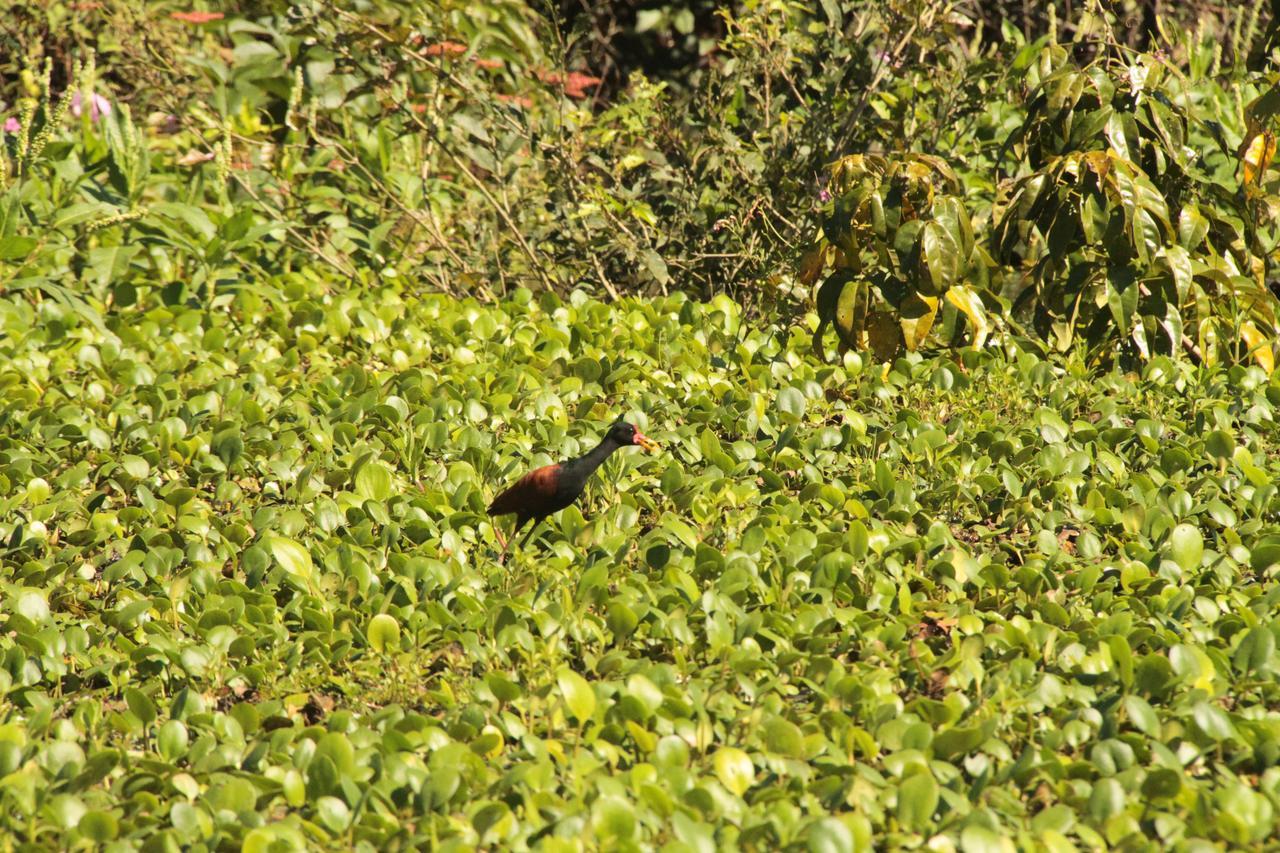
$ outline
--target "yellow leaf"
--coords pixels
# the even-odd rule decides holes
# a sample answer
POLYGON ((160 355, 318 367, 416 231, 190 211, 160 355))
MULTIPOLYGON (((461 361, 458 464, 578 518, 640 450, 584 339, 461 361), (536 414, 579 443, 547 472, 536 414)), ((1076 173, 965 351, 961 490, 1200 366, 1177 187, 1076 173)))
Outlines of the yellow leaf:
POLYGON ((917 293, 904 300, 901 306, 900 324, 904 341, 908 350, 914 352, 924 343, 934 322, 939 302, 938 297, 917 293))
POLYGON ((947 300, 965 315, 971 327, 971 341, 974 348, 979 349, 983 346, 991 329, 983 303, 975 291, 966 285, 957 285, 950 288, 946 294, 947 300))
POLYGON ((1243 182, 1246 186, 1258 183, 1262 175, 1268 167, 1275 155, 1277 143, 1275 135, 1269 131, 1264 131, 1256 135, 1250 140, 1242 158, 1243 164, 1243 182))
POLYGON ((1249 353, 1265 371, 1269 375, 1274 371, 1274 353, 1271 345, 1265 336, 1252 321, 1247 320, 1240 325, 1241 337, 1249 348, 1249 353))

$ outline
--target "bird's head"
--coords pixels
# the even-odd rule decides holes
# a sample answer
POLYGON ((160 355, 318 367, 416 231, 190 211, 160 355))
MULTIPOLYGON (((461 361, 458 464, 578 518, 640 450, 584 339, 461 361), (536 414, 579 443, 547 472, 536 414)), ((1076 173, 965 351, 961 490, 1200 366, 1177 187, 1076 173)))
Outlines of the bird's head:
POLYGON ((643 434, 633 425, 622 420, 618 420, 609 428, 608 439, 621 446, 635 445, 641 447, 647 451, 653 452, 659 449, 658 444, 643 434))

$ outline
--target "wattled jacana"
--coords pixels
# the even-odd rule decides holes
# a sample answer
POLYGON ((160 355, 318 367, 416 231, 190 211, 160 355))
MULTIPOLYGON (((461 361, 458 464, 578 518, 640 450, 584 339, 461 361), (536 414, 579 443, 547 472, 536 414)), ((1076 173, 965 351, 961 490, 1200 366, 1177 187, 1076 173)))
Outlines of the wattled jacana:
MULTIPOLYGON (((615 450, 627 446, 639 446, 648 451, 657 451, 658 445, 639 431, 636 427, 620 419, 611 425, 603 440, 593 449, 580 457, 560 463, 544 466, 527 473, 496 497, 488 508, 489 516, 516 515, 516 523, 511 535, 512 540, 531 519, 534 523, 520 544, 525 542, 544 518, 569 506, 581 495, 590 476, 615 450)), ((503 550, 500 562, 504 562, 511 539, 503 542, 503 550)))

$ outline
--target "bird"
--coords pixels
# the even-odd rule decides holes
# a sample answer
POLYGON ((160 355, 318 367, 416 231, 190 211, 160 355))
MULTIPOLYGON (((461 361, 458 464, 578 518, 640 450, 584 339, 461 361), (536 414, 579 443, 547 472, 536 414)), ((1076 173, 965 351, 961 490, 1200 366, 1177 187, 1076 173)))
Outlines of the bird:
POLYGON ((649 452, 658 451, 658 444, 643 434, 633 425, 620 418, 612 424, 599 444, 582 456, 556 464, 547 465, 528 472, 494 498, 486 511, 490 517, 516 514, 516 521, 510 540, 505 540, 499 562, 504 564, 510 543, 529 520, 535 522, 518 546, 524 544, 544 518, 569 506, 580 497, 590 476, 615 451, 626 446, 638 446, 649 452))

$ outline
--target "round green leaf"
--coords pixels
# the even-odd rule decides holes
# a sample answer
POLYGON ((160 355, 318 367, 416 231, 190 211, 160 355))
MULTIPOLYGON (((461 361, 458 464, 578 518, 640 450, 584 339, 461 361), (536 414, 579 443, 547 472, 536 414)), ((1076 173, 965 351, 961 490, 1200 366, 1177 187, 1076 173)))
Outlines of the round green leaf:
POLYGON ((78 829, 81 834, 92 841, 103 843, 114 839, 118 833, 118 821, 114 814, 104 811, 93 810, 84 813, 79 822, 78 829))
POLYGON ((372 460, 361 466, 355 477, 355 488, 356 494, 363 498, 378 501, 384 501, 390 498, 393 490, 393 476, 386 466, 376 460, 372 460))
POLYGON ((343 832, 350 823, 351 812, 345 801, 333 796, 323 796, 318 798, 315 805, 316 815, 320 823, 332 832, 337 833, 343 832))
POLYGON ((171 761, 179 757, 185 753, 189 742, 189 736, 187 728, 180 720, 169 720, 161 726, 157 735, 157 744, 159 751, 164 758, 171 761))
POLYGON ((1221 460, 1229 459, 1233 456, 1236 445, 1234 437, 1228 432, 1221 430, 1213 430, 1205 438, 1205 449, 1211 457, 1221 460))
POLYGON ((367 633, 369 642, 372 648, 380 654, 390 650, 398 649, 400 638, 400 627, 397 620, 389 614, 383 613, 374 616, 370 621, 367 633))
POLYGON ((632 838, 636 829, 635 809, 633 805, 620 797, 610 796, 601 796, 594 804, 592 810, 592 827, 598 837, 618 841, 624 841, 632 838))
POLYGON ((724 787, 740 797, 754 784, 755 768, 748 754, 742 750, 734 747, 721 747, 715 754, 713 761, 716 776, 724 787))
POLYGON ((827 817, 814 822, 810 827, 806 840, 808 850, 812 853, 853 853, 855 846, 853 834, 849 827, 842 821, 833 817, 827 817))
POLYGON ((1102 822, 1124 810, 1125 798, 1125 792, 1120 782, 1113 778, 1103 778, 1096 782, 1090 795, 1087 806, 1088 813, 1095 821, 1102 822))
POLYGON ((1204 542, 1202 534, 1198 528, 1190 524, 1182 523, 1174 527, 1170 534, 1169 541, 1169 553, 1172 558, 1184 572, 1189 572, 1196 568, 1200 565, 1204 551, 1204 542))

